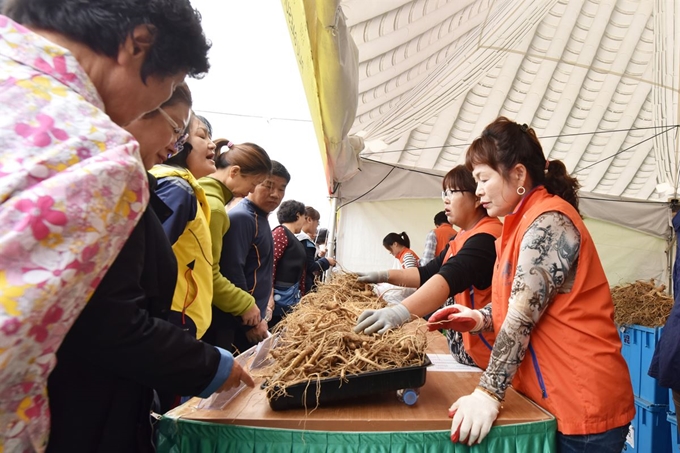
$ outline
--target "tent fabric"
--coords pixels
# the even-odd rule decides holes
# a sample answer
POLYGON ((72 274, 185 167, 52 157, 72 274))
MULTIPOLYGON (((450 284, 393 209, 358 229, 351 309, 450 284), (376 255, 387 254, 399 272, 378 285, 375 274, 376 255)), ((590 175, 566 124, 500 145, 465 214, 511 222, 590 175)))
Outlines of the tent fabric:
MULTIPOLYGON (((361 169, 360 175, 342 185, 341 192, 343 197, 341 205, 355 201, 371 201, 409 198, 416 199, 437 197, 442 191, 441 183, 443 175, 424 171, 415 171, 372 161, 365 161, 361 169)), ((664 239, 670 234, 670 218, 671 212, 669 203, 628 199, 580 191, 580 212, 587 217, 620 224, 632 229, 664 239)), ((439 210, 443 209, 441 202, 439 210)))
POLYGON ((340 2, 347 16, 348 32, 359 47, 358 81, 359 101, 357 117, 350 133, 362 136, 367 146, 360 156, 407 168, 445 171, 463 162, 467 145, 496 117, 502 115, 533 127, 540 138, 547 158, 564 160, 569 171, 581 181, 584 192, 640 200, 664 201, 677 194, 678 170, 676 143, 679 59, 678 30, 674 25, 679 5, 674 0, 593 2, 570 0, 440 1, 386 1, 367 13, 359 0, 340 2))
POLYGON ((208 423, 163 417, 158 424, 157 452, 162 453, 192 452, 197 453, 295 453, 299 452, 316 453, 464 453, 472 451, 479 453, 506 452, 527 452, 550 453, 555 451, 556 420, 515 425, 494 426, 483 443, 471 447, 450 441, 450 431, 400 432, 326 432, 262 428, 208 423))
MULTIPOLYGON (((353 227, 380 220, 383 230, 419 231, 426 222, 409 215, 394 219, 373 216, 374 209, 356 209, 358 202, 382 203, 388 200, 420 200, 437 198, 442 176, 451 168, 464 162, 465 150, 490 122, 501 114, 535 129, 548 159, 561 159, 581 184, 581 212, 585 217, 619 225, 642 234, 639 241, 653 248, 647 252, 656 257, 658 242, 672 237, 670 201, 678 197, 678 113, 680 77, 680 27, 675 26, 680 6, 676 0, 605 0, 386 0, 378 2, 359 0, 335 0, 336 14, 342 14, 344 21, 336 20, 332 31, 337 50, 338 67, 357 68, 355 73, 348 71, 328 73, 330 65, 315 65, 315 78, 330 77, 334 81, 316 94, 346 100, 356 95, 356 112, 347 134, 360 152, 341 155, 326 144, 320 150, 336 165, 327 176, 341 211, 339 235, 358 245, 337 245, 346 253, 353 249, 362 250, 382 237, 353 227), (348 51, 355 44, 358 53, 348 51)), ((626 274, 633 280, 652 274, 667 279, 673 252, 669 247, 664 271, 641 264, 626 274)), ((353 266, 364 267, 363 260, 339 252, 338 257, 353 266)), ((324 61, 320 48, 312 46, 314 59, 324 61)), ((324 0, 299 0, 310 6, 324 0)), ((308 14, 306 24, 315 23, 308 14)), ((294 43, 300 38, 291 31, 294 43)), ((337 109, 349 106, 338 102, 337 109)))
MULTIPOLYGON (((585 193, 638 200, 666 201, 677 195, 678 167, 676 137, 680 50, 678 43, 680 29, 674 26, 680 4, 672 0, 590 2, 579 0, 527 0, 383 1, 343 0, 321 9, 322 0, 297 0, 304 3, 309 34, 316 80, 329 82, 308 94, 308 99, 329 97, 325 129, 333 122, 343 131, 352 119, 351 98, 356 97, 356 116, 348 134, 361 137, 365 146, 359 157, 418 171, 444 172, 463 161, 466 147, 496 116, 503 115, 532 126, 540 136, 547 158, 564 160, 569 171, 579 179, 585 193), (331 30, 333 53, 323 46, 324 32, 331 30)), ((321 152, 341 167, 341 161, 354 168, 356 156, 350 152, 342 156, 326 143, 321 152)), ((335 181, 346 181, 351 173, 343 170, 329 176, 335 181)), ((337 143, 339 139, 324 132, 327 143, 337 143)), ((301 34, 291 31, 294 43, 302 40, 301 34)), ((301 71, 312 70, 307 63, 301 71)), ((367 179, 363 173, 353 177, 367 179)))
POLYGON ((328 183, 329 191, 333 190, 334 182, 342 182, 351 177, 358 171, 358 161, 357 154, 363 146, 361 139, 354 138, 350 140, 348 132, 354 120, 358 101, 356 79, 358 57, 356 46, 348 34, 338 30, 346 30, 345 18, 339 7, 338 1, 320 0, 282 0, 284 11, 301 75, 324 164, 328 183))
MULTIPOLYGON (((427 232, 434 227, 433 217, 442 207, 441 199, 401 199, 350 203, 342 209, 338 239, 337 258, 343 268, 355 272, 365 272, 392 268, 394 260, 382 246, 382 238, 391 231, 397 232, 406 231, 411 240, 411 248, 417 253, 422 253, 427 232)), ((666 239, 627 228, 617 224, 586 217, 585 222, 592 236, 609 282, 613 286, 632 282, 639 279, 646 280, 653 279, 670 287, 670 278, 666 239)))

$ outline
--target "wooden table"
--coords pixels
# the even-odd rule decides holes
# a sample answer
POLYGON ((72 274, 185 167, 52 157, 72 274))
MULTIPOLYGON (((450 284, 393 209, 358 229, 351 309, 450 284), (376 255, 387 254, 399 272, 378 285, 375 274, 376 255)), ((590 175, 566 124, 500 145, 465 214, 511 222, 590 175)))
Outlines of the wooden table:
MULTIPOLYGON (((315 431, 353 433, 418 433, 434 431, 450 432, 451 420, 448 416, 448 407, 460 397, 472 393, 479 380, 480 372, 439 372, 428 371, 425 385, 421 389, 417 403, 411 407, 399 401, 393 392, 355 401, 318 408, 314 410, 296 409, 281 411, 270 410, 265 391, 260 388, 260 380, 256 380, 256 387, 252 389, 247 388, 241 392, 221 410, 197 408, 200 399, 195 398, 166 414, 161 421, 161 432, 170 422, 176 429, 180 423, 199 422, 226 425, 222 428, 241 427, 271 428, 311 433, 315 431)), ((512 425, 522 426, 541 425, 540 433, 545 431, 546 438, 540 450, 529 451, 553 451, 550 446, 554 443, 555 420, 552 416, 513 390, 509 388, 499 416, 489 437, 501 427, 512 425)), ((427 352, 438 353, 449 353, 445 337, 438 333, 432 333, 427 352)), ((181 442, 176 432, 165 439, 171 444, 181 442)), ((170 449, 164 450, 159 447, 159 451, 180 451, 170 449)), ((447 434, 442 437, 450 444, 447 434)))

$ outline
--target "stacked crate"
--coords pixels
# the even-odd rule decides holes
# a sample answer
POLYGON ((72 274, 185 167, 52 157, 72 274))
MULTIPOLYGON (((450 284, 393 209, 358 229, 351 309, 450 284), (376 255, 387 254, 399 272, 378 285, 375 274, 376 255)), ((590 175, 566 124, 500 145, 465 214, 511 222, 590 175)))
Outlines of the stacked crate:
POLYGON ((622 354, 628 366, 635 397, 636 414, 631 426, 623 451, 627 453, 651 453, 675 451, 671 448, 671 420, 669 416, 669 394, 668 390, 659 386, 656 380, 647 374, 657 344, 661 334, 662 328, 653 328, 636 325, 620 327, 620 333, 622 344, 622 354))

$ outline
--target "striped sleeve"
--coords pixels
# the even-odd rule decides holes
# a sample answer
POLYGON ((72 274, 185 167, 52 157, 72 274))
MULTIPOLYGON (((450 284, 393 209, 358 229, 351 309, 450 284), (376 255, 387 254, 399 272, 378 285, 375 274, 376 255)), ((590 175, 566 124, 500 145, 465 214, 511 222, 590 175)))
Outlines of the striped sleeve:
POLYGON ((402 267, 405 269, 409 268, 418 267, 418 261, 414 256, 412 253, 405 253, 402 260, 402 267))

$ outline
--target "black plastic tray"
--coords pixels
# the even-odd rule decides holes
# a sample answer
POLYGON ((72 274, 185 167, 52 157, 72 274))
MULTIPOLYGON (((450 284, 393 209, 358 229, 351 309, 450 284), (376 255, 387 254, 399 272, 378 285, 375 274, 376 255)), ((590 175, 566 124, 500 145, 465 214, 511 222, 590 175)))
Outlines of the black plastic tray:
POLYGON ((320 386, 320 393, 318 399, 318 406, 401 389, 422 387, 426 381, 426 368, 432 363, 426 355, 424 363, 418 366, 413 366, 380 371, 375 371, 345 376, 345 381, 341 381, 340 377, 312 380, 308 383, 304 382, 286 387, 287 396, 281 396, 276 399, 272 398, 273 389, 269 388, 267 394, 270 407, 274 410, 281 410, 308 407, 312 408, 317 407, 317 386, 320 386))

